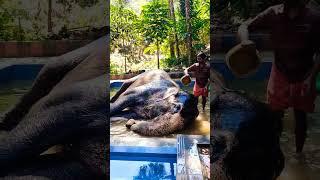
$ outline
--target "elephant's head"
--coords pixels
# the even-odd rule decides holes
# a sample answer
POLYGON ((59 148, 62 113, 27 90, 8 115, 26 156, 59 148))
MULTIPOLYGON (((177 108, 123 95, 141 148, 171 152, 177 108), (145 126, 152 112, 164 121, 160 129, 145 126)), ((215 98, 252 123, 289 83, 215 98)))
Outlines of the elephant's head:
POLYGON ((273 180, 279 175, 283 168, 283 155, 279 143, 279 139, 276 125, 279 120, 272 113, 267 105, 256 101, 240 93, 229 91, 225 91, 215 96, 215 97, 211 103, 211 114, 213 130, 211 132, 212 160, 211 158, 212 168, 212 174, 219 175, 216 179, 241 180, 273 180))
POLYGON ((196 118, 199 114, 198 108, 197 107, 198 103, 198 99, 193 95, 183 91, 181 91, 176 95, 176 99, 178 102, 182 107, 179 112, 181 116, 187 124, 188 124, 196 119, 196 118))

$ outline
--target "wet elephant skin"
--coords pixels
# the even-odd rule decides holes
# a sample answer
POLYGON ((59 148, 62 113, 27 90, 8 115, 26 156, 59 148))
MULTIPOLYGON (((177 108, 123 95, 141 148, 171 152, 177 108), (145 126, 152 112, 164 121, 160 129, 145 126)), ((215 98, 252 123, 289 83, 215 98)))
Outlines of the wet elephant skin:
POLYGON ((272 113, 269 107, 265 104, 252 99, 245 94, 234 91, 221 91, 211 102, 211 129, 211 146, 212 150, 211 157, 211 171, 212 179, 217 180, 273 180, 279 176, 284 166, 284 159, 279 142, 279 133, 277 125, 280 119, 272 113))

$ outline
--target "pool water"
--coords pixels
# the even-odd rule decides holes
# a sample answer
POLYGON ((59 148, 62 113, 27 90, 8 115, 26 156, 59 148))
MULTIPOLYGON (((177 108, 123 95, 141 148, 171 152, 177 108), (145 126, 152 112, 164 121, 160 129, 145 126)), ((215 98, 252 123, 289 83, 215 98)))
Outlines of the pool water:
MULTIPOLYGON (((184 134, 201 135, 206 135, 210 134, 210 123, 209 119, 210 110, 209 101, 207 100, 205 111, 202 111, 201 97, 200 96, 198 105, 199 113, 199 114, 195 121, 191 124, 184 130, 180 132, 177 132, 177 134, 184 134)), ((119 137, 141 137, 140 135, 131 131, 127 129, 125 125, 127 121, 115 121, 117 122, 112 122, 110 128, 110 135, 114 137, 116 136, 119 137)), ((110 98, 114 96, 118 89, 119 88, 111 88, 110 91, 110 98)), ((183 90, 187 91, 191 93, 192 93, 192 87, 184 87, 183 90)), ((165 137, 171 138, 175 138, 176 134, 172 134, 165 137)))
POLYGON ((129 179, 138 180, 147 180, 145 179, 152 180, 176 180, 176 157, 168 157, 164 156, 158 157, 149 156, 145 157, 138 157, 144 154, 137 155, 137 154, 130 156, 131 155, 122 156, 118 156, 111 153, 110 158, 111 158, 110 163, 110 176, 112 180, 125 180, 129 179))
POLYGON ((31 88, 33 80, 13 80, 15 81, 10 81, 6 83, 2 84, 0 84, 0 114, 6 111, 11 107, 15 105, 21 97, 22 96, 31 88))
MULTIPOLYGON (((316 108, 314 113, 308 115, 308 136, 304 148, 304 152, 302 156, 297 156, 295 153, 294 126, 294 121, 293 112, 291 108, 286 112, 283 120, 284 126, 284 130, 282 134, 281 141, 281 146, 285 156, 286 160, 285 164, 285 168, 278 180, 316 180, 320 179, 320 116, 320 101, 319 96, 316 100, 316 108)), ((267 81, 240 80, 235 80, 228 83, 232 89, 245 90, 249 95, 254 97, 262 101, 266 101, 266 93, 267 81)))

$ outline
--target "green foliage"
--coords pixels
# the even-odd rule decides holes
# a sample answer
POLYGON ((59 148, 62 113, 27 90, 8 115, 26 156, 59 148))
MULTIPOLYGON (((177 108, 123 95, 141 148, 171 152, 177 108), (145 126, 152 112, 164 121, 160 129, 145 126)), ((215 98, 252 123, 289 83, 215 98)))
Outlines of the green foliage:
MULTIPOLYGON (((127 70, 135 71, 141 69, 152 69, 157 67, 157 60, 155 56, 159 47, 160 53, 160 67, 175 69, 184 67, 188 65, 187 57, 186 40, 187 36, 184 4, 185 0, 173 0, 174 6, 175 22, 169 15, 169 4, 168 0, 152 0, 144 2, 140 1, 139 2, 124 0, 113 0, 111 3, 111 15, 110 19, 111 29, 111 52, 115 54, 112 60, 118 65, 118 69, 117 73, 122 72, 125 58, 126 57, 127 70), (176 51, 176 40, 173 34, 177 34, 178 45, 180 54, 180 58, 170 58, 170 43, 175 42, 174 47, 176 51), (157 48, 157 41, 159 45, 157 48)), ((190 17, 192 33, 193 51, 197 52, 204 49, 209 43, 210 35, 210 4, 209 0, 191 0, 191 12, 190 17)))
POLYGON ((22 20, 26 20, 30 17, 26 10, 21 7, 21 2, 19 1, 15 3, 12 4, 12 6, 6 6, 4 5, 5 1, 0 1, 0 40, 10 40, 15 39, 20 40, 24 40, 26 36, 26 31, 22 28, 21 23, 22 20))
MULTIPOLYGON (((48 24, 48 0, 34 0, 30 1, 18 0, 0 0, 0 40, 45 40, 48 36, 47 28, 48 24)), ((105 24, 107 11, 105 0, 52 0, 52 19, 53 31, 56 35, 64 26, 64 31, 71 29, 78 29, 81 31, 95 27, 101 28, 102 21, 105 24), (77 12, 77 16, 73 15, 77 12), (99 8, 97 12, 97 7, 99 8)))
POLYGON ((169 31, 172 27, 172 23, 168 15, 169 9, 168 10, 168 5, 163 2, 164 1, 156 0, 152 0, 151 2, 144 6, 142 8, 140 27, 146 41, 153 43, 153 42, 157 41, 161 44, 167 36, 169 31))
MULTIPOLYGON (((191 8, 190 11, 191 21, 191 25, 193 45, 193 52, 197 52, 205 48, 205 45, 209 44, 210 30, 210 1, 208 0, 202 1, 204 0, 191 0, 190 4, 191 8)), ((185 16, 185 0, 180 0, 180 10, 178 14, 178 18, 177 27, 178 35, 180 39, 185 40, 187 37, 187 32, 185 16)))
POLYGON ((100 0, 56 0, 56 2, 64 5, 68 11, 71 11, 73 4, 78 4, 81 8, 90 7, 96 4, 100 0))
POLYGON ((112 62, 114 61, 111 61, 110 64, 110 74, 115 75, 121 74, 120 73, 120 71, 117 65, 112 62))
POLYGON ((171 58, 171 57, 163 59, 162 64, 163 62, 162 66, 165 68, 172 68, 176 69, 188 66, 188 60, 187 56, 182 56, 184 57, 176 58, 171 58))

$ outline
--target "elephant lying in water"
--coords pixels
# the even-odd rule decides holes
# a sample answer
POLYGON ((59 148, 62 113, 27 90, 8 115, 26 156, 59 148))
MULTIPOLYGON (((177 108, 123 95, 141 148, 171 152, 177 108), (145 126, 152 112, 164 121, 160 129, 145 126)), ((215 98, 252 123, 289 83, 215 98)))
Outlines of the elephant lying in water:
POLYGON ((24 95, 20 101, 13 109, 6 113, 1 124, 2 129, 8 131, 0 137, 0 174, 9 178, 26 179, 24 178, 41 179, 105 179, 108 173, 108 169, 106 165, 108 161, 108 150, 105 145, 109 135, 107 123, 109 119, 107 101, 109 97, 107 86, 108 72, 106 60, 107 58, 107 38, 103 37, 81 48, 61 56, 44 66, 39 73, 30 91, 24 95), (60 144, 64 145, 64 152, 43 155, 42 153, 51 147, 60 144))
POLYGON ((199 113, 197 106, 198 103, 197 98, 192 95, 180 90, 180 88, 169 76, 165 71, 159 70, 153 70, 141 74, 125 81, 117 93, 112 97, 110 105, 110 112, 111 120, 118 119, 117 117, 126 118, 128 121, 126 125, 133 131, 142 135, 149 136, 161 136, 173 133, 183 129, 193 121, 195 120, 199 113))
POLYGON ((212 179, 217 180, 274 180, 279 176, 284 166, 284 159, 279 142, 279 130, 277 124, 281 120, 277 116, 273 114, 267 105, 250 98, 243 93, 231 90, 225 90, 216 86, 216 90, 215 96, 211 100, 210 106, 211 110, 211 170, 212 179))

